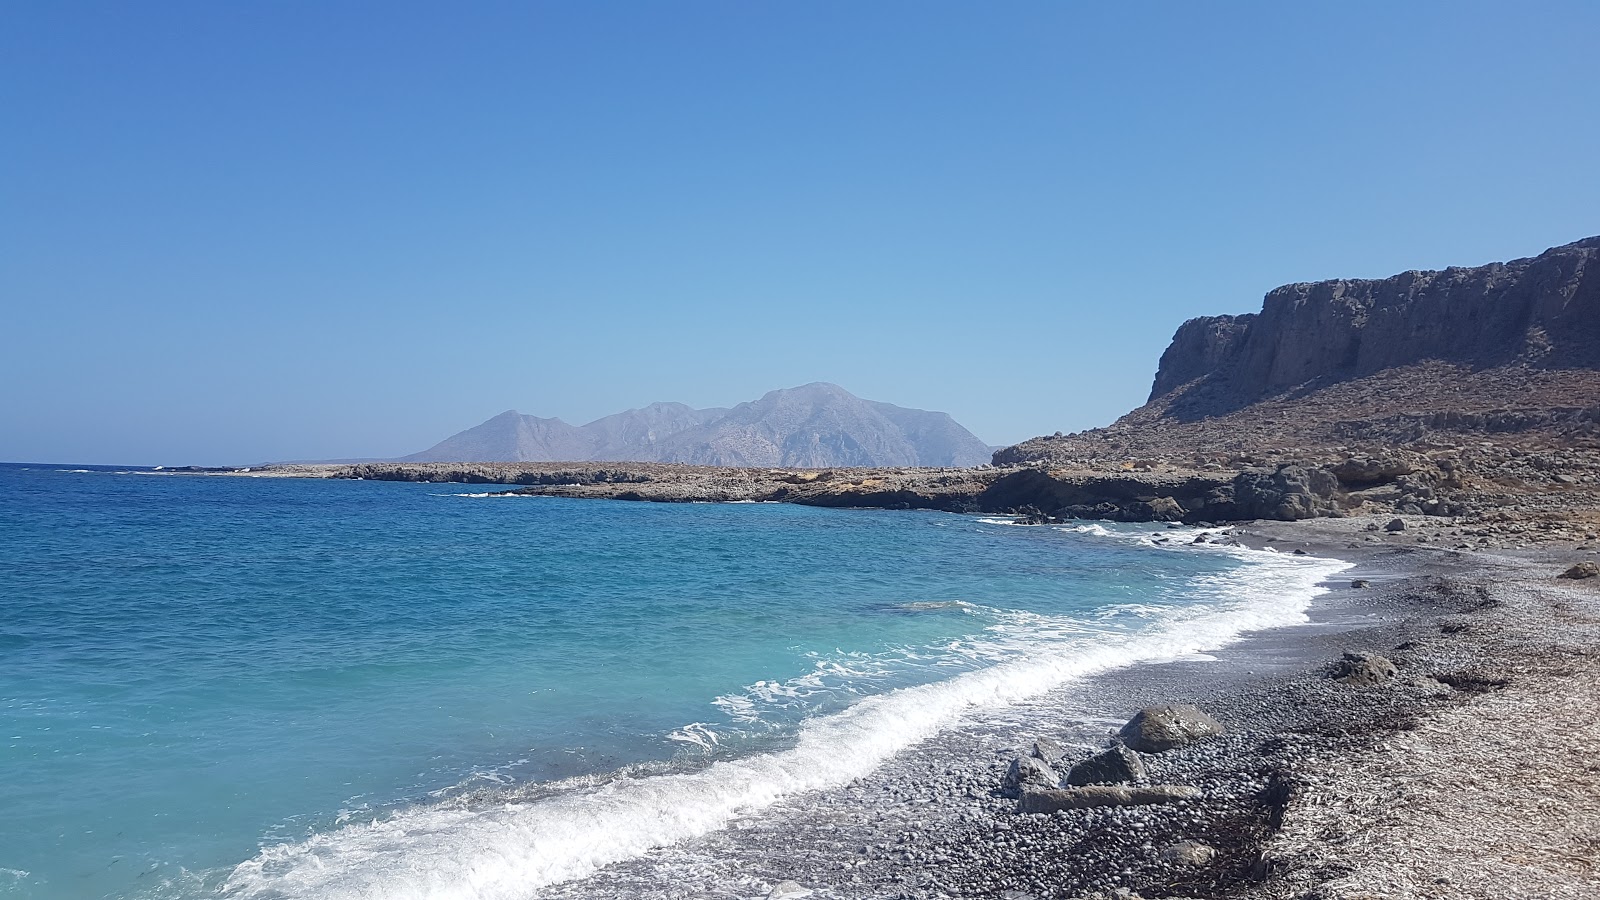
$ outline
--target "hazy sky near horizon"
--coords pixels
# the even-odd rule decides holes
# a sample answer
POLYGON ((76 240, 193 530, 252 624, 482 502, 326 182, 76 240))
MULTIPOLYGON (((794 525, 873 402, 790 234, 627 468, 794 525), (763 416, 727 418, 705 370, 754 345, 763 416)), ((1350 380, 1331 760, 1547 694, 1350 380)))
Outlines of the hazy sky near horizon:
POLYGON ((1600 96, 1594 91, 1597 3, 1084 4, 1051 3, 23 3, 0 3, 0 460, 146 464, 219 464, 412 453, 507 408, 577 423, 660 399, 722 407, 811 380, 833 381, 866 398, 947 412, 991 444, 1105 424, 1145 399, 1161 349, 1187 317, 1258 310, 1262 293, 1282 283, 1507 260, 1600 232, 1600 96))

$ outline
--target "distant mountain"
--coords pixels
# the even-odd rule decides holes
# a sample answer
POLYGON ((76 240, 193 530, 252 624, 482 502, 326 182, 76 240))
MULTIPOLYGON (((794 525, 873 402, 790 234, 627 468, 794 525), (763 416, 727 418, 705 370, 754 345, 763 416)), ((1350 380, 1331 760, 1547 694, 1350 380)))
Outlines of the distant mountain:
POLYGON ((656 403, 575 426, 555 418, 540 418, 507 411, 419 453, 402 458, 403 462, 604 461, 672 462, 728 466, 828 467, 841 466, 970 466, 988 462, 992 450, 945 413, 911 409, 860 399, 837 385, 820 382, 772 392, 732 408, 695 409, 679 403, 656 403))

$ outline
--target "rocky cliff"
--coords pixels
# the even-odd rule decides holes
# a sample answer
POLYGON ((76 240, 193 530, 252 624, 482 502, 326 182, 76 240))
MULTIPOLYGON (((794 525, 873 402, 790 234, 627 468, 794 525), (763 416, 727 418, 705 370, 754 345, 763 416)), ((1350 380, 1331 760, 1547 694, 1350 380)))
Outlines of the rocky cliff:
POLYGON ((1600 368, 1600 236, 1551 249, 1536 257, 1467 268, 1407 272, 1380 280, 1338 280, 1282 286, 1266 294, 1261 313, 1200 318, 1184 323, 1161 358, 1150 399, 1154 401, 1181 390, 1184 396, 1168 405, 1167 414, 1179 420, 1221 415, 1292 389, 1349 380, 1427 361, 1441 361, 1475 370, 1521 364, 1540 368, 1600 368))

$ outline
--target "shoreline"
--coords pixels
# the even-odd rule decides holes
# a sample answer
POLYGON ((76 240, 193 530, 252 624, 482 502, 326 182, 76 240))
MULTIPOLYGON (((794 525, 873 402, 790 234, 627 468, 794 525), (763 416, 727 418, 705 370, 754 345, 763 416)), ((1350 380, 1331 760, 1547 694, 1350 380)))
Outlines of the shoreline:
POLYGON ((678 897, 692 883, 695 896, 857 898, 995 897, 1010 900, 1093 897, 1277 898, 1594 896, 1599 887, 1587 835, 1600 834, 1600 769, 1574 756, 1600 738, 1592 721, 1538 741, 1507 726, 1541 714, 1573 691, 1588 709, 1600 696, 1600 593, 1587 583, 1555 580, 1573 553, 1550 547, 1488 557, 1360 540, 1368 521, 1256 523, 1234 529, 1242 544, 1299 549, 1352 562, 1313 603, 1305 623, 1252 632, 1201 659, 1138 663, 1078 679, 1039 698, 978 717, 918 744, 844 788, 789 800, 706 835, 547 889, 541 897, 678 897), (997 790, 1009 761, 1043 737, 1085 756, 1140 706, 1192 702, 1221 720, 1228 732, 1208 742, 1144 758, 1153 781, 1199 786, 1203 799, 1163 805, 1023 815, 997 790), (1379 687, 1359 688, 1333 682, 1327 670, 1346 650, 1385 653, 1399 668, 1398 677, 1379 687), (1543 831, 1527 830, 1529 797, 1519 784, 1581 781, 1543 831), (1426 797, 1426 810, 1397 818, 1388 798, 1431 776, 1453 784, 1426 797), (1200 867, 1164 860, 1184 841, 1207 842, 1216 855, 1200 867), (1459 762, 1491 746, 1514 757, 1475 769, 1459 762), (1473 742, 1480 721, 1503 729, 1491 740, 1473 742), (1521 810, 1486 824, 1496 810, 1521 810))

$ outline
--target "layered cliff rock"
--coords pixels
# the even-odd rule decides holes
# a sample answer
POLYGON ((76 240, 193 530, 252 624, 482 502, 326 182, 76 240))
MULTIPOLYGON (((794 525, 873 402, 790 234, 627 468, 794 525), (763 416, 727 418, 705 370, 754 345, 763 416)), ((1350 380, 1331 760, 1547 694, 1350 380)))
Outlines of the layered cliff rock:
POLYGON ((1478 434, 1569 441, 1600 434, 1600 236, 1510 262, 1430 272, 1413 271, 1380 280, 1340 280, 1283 286, 1267 294, 1260 313, 1200 318, 1182 324, 1161 359, 1148 403, 1105 428, 1033 439, 995 454, 996 464, 1082 464, 1153 457, 1192 465, 1227 464, 1241 456, 1279 461, 1346 445, 1397 446, 1429 441, 1460 442, 1478 434))
POLYGON ((1161 360, 1150 397, 1154 401, 1183 389, 1183 396, 1168 405, 1167 415, 1183 420, 1220 415, 1301 386, 1345 381, 1427 361, 1439 361, 1478 370, 1519 364, 1543 368, 1597 368, 1600 356, 1600 236, 1548 250, 1536 257, 1467 268, 1407 272, 1382 280, 1340 280, 1287 285, 1267 293, 1260 314, 1198 318, 1182 324, 1161 360))

